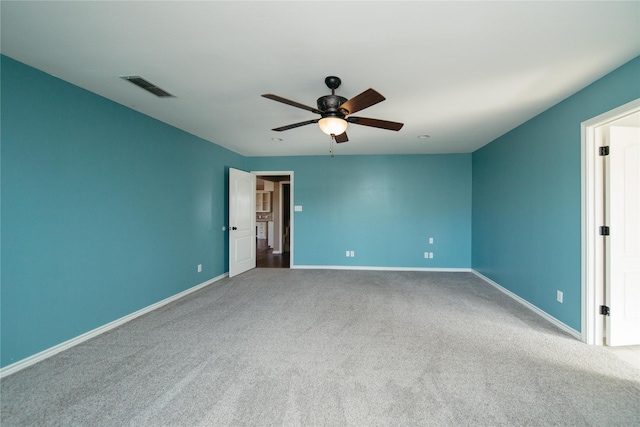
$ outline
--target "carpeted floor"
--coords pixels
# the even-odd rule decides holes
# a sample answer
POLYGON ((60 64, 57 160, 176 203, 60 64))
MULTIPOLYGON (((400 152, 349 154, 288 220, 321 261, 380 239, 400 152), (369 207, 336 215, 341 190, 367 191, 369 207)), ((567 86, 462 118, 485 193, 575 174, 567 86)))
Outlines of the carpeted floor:
POLYGON ((59 425, 90 426, 308 425, 347 426, 431 425, 436 426, 592 425, 623 426, 640 425, 640 372, 602 348, 582 344, 470 273, 257 269, 231 279, 225 279, 138 319, 1 380, 1 426, 59 425))

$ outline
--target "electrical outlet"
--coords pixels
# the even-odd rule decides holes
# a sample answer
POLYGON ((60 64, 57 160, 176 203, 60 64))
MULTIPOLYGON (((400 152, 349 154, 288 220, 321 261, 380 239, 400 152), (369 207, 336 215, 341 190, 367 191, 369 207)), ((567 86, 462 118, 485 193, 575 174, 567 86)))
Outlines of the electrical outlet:
POLYGON ((350 251, 350 255, 351 257, 355 257, 355 252, 354 251, 350 251))
POLYGON ((433 244, 434 241, 432 237, 430 237, 429 240, 429 244, 433 244))
POLYGON ((350 256, 350 252, 348 249, 346 252, 346 257, 350 257, 351 255, 350 256))
POLYGON ((563 292, 559 290, 557 292, 557 300, 559 303, 563 303, 563 292))
POLYGON ((428 252, 424 252, 424 258, 427 259, 428 259, 429 255, 428 257, 429 253, 428 252))
POLYGON ((202 264, 198 264, 197 269, 197 271, 198 273, 202 272, 202 264))
POLYGON ((434 252, 430 252, 429 254, 429 258, 432 259, 434 254, 432 253, 434 252))

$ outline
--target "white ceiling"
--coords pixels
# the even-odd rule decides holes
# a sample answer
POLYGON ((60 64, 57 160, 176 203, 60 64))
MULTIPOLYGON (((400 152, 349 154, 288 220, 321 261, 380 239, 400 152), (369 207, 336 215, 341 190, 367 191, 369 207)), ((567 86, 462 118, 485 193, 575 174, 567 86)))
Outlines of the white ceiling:
POLYGON ((314 107, 317 98, 330 93, 323 78, 334 74, 343 80, 336 94, 350 98, 371 87, 388 98, 356 115, 406 123, 400 132, 349 125, 349 142, 335 147, 336 154, 470 153, 567 97, 640 54, 640 2, 591 1, 587 2, 398 2, 309 2, 235 1, 165 2, 147 1, 15 2, 1 1, 1 53, 246 156, 307 155, 329 154, 329 139, 314 124, 279 133, 269 129, 318 117, 313 113, 262 98, 262 93, 272 93, 314 107), (139 75, 177 96, 169 99, 160 99, 119 78, 124 75, 139 75), (417 139, 422 134, 430 135, 429 139, 417 139))

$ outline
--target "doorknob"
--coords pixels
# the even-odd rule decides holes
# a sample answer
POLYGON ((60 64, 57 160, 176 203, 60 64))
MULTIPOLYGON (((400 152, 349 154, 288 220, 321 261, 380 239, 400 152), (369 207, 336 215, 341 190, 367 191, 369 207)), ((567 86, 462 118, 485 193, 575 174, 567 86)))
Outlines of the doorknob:
POLYGON ((237 230, 237 227, 233 226, 235 227, 230 228, 233 230, 237 230))

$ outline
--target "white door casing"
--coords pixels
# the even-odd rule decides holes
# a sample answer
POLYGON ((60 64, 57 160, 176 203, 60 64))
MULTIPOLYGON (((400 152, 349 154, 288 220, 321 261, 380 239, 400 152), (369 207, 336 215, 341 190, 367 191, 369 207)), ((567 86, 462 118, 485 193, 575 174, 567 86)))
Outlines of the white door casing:
POLYGON ((256 198, 256 176, 250 173, 230 168, 229 173, 229 278, 256 267, 256 198))
POLYGON ((607 238, 607 283, 605 294, 606 305, 610 308, 610 314, 606 321, 606 344, 611 346, 640 345, 640 128, 630 127, 611 126, 609 130, 608 183, 607 191, 608 195, 609 209, 606 210, 611 234, 607 238))
POLYGON ((290 170, 286 171, 251 171, 256 176, 289 176, 289 181, 282 181, 279 183, 281 191, 280 190, 279 217, 279 236, 275 237, 280 239, 280 252, 284 251, 282 238, 282 234, 284 233, 282 221, 283 217, 282 209, 289 209, 290 224, 289 225, 289 236, 290 242, 289 246, 290 260, 290 268, 295 268, 294 257, 294 171, 290 170), (283 206, 282 199, 282 183, 289 183, 289 195, 290 201, 289 206, 283 206))

